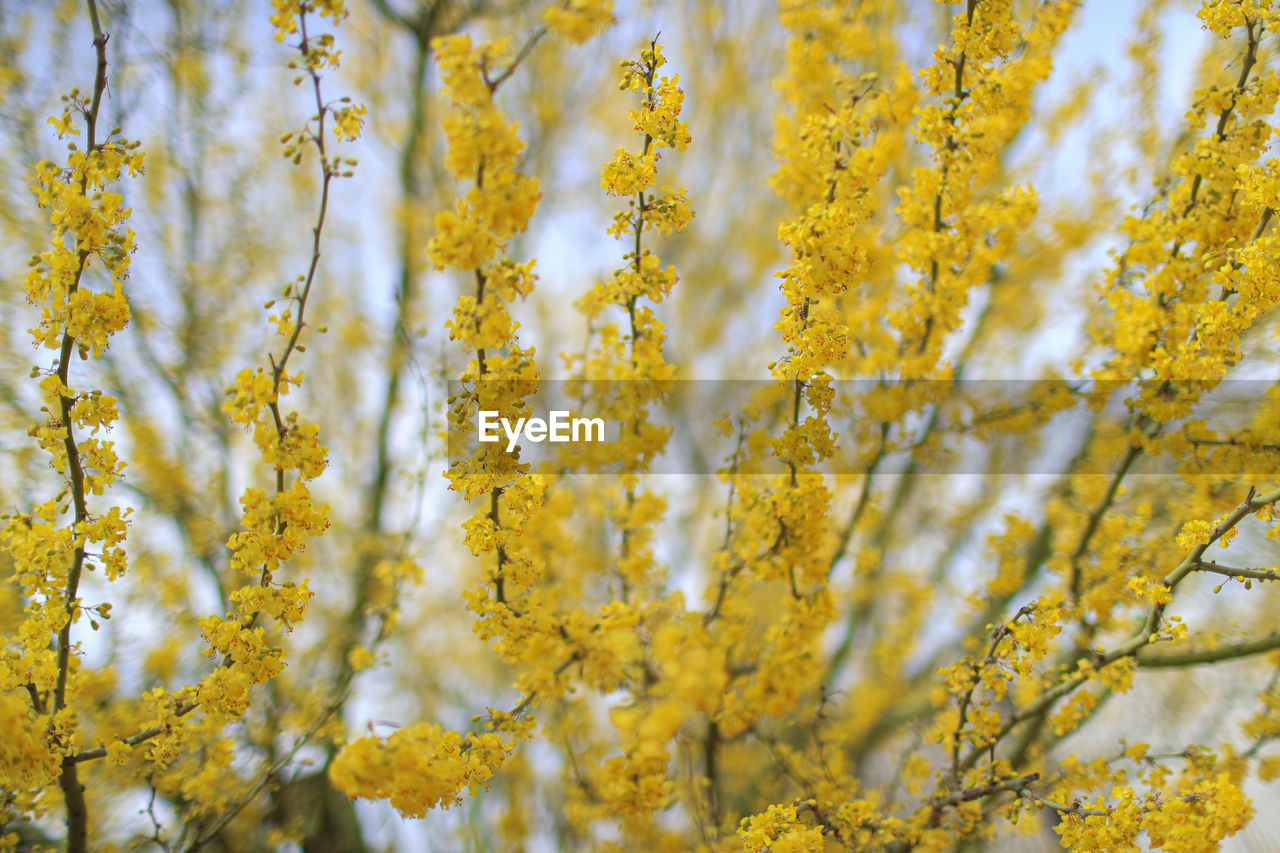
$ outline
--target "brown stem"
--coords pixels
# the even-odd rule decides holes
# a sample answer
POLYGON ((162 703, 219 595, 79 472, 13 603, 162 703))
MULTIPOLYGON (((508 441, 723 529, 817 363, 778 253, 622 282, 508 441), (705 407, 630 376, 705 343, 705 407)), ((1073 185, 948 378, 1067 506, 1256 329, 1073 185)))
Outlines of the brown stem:
MULTIPOLYGON (((66 621, 58 632, 56 649, 57 675, 52 708, 56 724, 57 714, 67 707, 67 684, 70 668, 72 626, 85 556, 83 544, 76 546, 68 573, 64 599, 66 621)), ((66 811, 67 837, 67 853, 84 853, 87 844, 88 814, 86 799, 73 755, 62 758, 59 781, 66 811)), ((95 0, 85 0, 93 29, 93 42, 97 63, 92 98, 86 115, 87 157, 92 157, 97 149, 96 124, 107 79, 106 46, 109 36, 103 31, 95 0)), ((64 443, 77 527, 89 519, 85 494, 83 462, 80 458, 71 417, 72 401, 60 394, 59 403, 61 425, 66 431, 64 443)), ((73 336, 64 331, 57 370, 60 387, 67 387, 70 359, 74 342, 73 336)), ((77 291, 90 251, 80 248, 78 269, 68 290, 68 298, 77 291)), ((81 192, 87 190, 87 174, 81 192)))
MULTIPOLYGON (((942 214, 943 198, 946 182, 955 154, 959 147, 956 137, 958 115, 960 107, 970 94, 963 86, 963 74, 967 54, 962 50, 954 63, 954 82, 952 101, 944 120, 950 125, 951 130, 946 137, 942 151, 953 155, 941 165, 939 187, 933 201, 933 230, 935 234, 941 234, 946 224, 942 214)), ((925 320, 925 328, 917 349, 917 354, 924 353, 934 330, 933 312, 925 320)), ((927 287, 930 294, 935 292, 940 272, 939 261, 935 258, 931 261, 927 287)), ((978 0, 968 0, 966 14, 966 27, 972 28, 978 0)))

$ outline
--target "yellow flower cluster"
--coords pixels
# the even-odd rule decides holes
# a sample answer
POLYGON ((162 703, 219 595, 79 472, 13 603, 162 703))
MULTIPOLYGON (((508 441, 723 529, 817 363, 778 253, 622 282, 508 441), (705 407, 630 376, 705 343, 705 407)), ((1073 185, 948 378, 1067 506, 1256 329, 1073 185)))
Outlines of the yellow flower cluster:
POLYGON ((26 512, 4 516, 0 545, 12 560, 12 580, 23 592, 25 613, 0 661, 0 724, 6 729, 5 746, 0 752, 0 785, 24 806, 39 812, 39 790, 57 776, 70 792, 68 806, 84 803, 75 766, 61 761, 81 748, 83 726, 76 713, 90 692, 78 672, 79 644, 72 637, 72 628, 86 617, 96 631, 99 619, 110 618, 110 604, 87 606, 79 598, 83 570, 101 567, 108 581, 117 579, 126 570, 125 540, 130 509, 91 507, 90 497, 100 496, 121 476, 124 466, 111 441, 80 435, 110 430, 119 415, 114 398, 96 390, 78 391, 69 385, 71 357, 97 358, 131 317, 124 289, 134 248, 134 233, 125 225, 131 211, 111 188, 124 177, 142 173, 144 158, 137 144, 117 138, 118 128, 99 140, 96 120, 105 80, 100 71, 92 98, 72 89, 61 115, 48 119, 61 139, 78 131, 75 116, 83 117, 87 143, 83 151, 72 141, 65 165, 44 161, 37 164, 32 189, 52 228, 47 248, 32 258, 24 284, 28 301, 40 310, 40 325, 30 331, 37 345, 58 351, 51 368, 34 368, 32 376, 45 375, 40 384, 45 421, 29 429, 65 484, 56 496, 26 512), (107 284, 102 290, 89 289, 86 271, 101 269, 107 284))
MULTIPOLYGON (((518 136, 518 124, 505 116, 494 101, 495 92, 547 31, 579 44, 611 21, 612 2, 566 0, 548 6, 543 15, 544 27, 513 55, 508 39, 476 44, 468 33, 439 37, 431 42, 449 109, 443 120, 447 144, 445 167, 455 179, 471 183, 466 192, 434 217, 435 232, 426 246, 426 255, 437 270, 456 269, 475 281, 474 292, 460 294, 446 328, 471 356, 460 378, 464 390, 449 399, 449 428, 455 439, 475 435, 477 412, 485 409, 513 419, 529 414, 526 398, 535 392, 540 374, 533 347, 521 347, 507 305, 534 289, 533 261, 518 264, 504 254, 508 241, 527 227, 541 197, 538 180, 519 171, 524 144, 518 136)), ((492 553, 497 557, 484 571, 484 584, 463 594, 470 610, 478 616, 474 629, 482 638, 494 638, 496 651, 506 660, 536 661, 543 675, 521 678, 529 693, 556 681, 552 651, 565 641, 568 629, 554 630, 544 618, 546 605, 534 588, 544 569, 542 557, 525 541, 545 501, 546 481, 499 443, 478 443, 468 456, 453 459, 444 476, 467 499, 488 498, 463 524, 464 543, 474 556, 492 553)), ((519 738, 528 736, 532 726, 525 702, 513 714, 489 710, 485 732, 462 735, 418 722, 384 739, 363 738, 347 746, 329 768, 333 785, 352 797, 387 798, 403 814, 413 816, 458 802, 461 790, 485 787, 519 738)), ((616 631, 604 630, 596 638, 605 643, 616 631)))
MULTIPOLYGON (((64 167, 45 160, 37 165, 34 189, 40 207, 47 208, 53 229, 49 248, 32 258, 25 285, 29 301, 41 307, 41 325, 31 332, 39 344, 52 349, 61 348, 64 333, 75 339, 78 350, 98 357, 107 344, 107 338, 124 327, 130 316, 122 288, 128 273, 134 235, 124 224, 132 209, 123 206, 123 196, 106 190, 127 172, 132 178, 142 172, 144 157, 135 144, 120 139, 106 141, 87 152, 72 150, 64 167), (101 263, 110 277, 111 290, 95 292, 79 287, 87 256, 101 263)), ((62 138, 75 130, 69 107, 58 120, 50 119, 62 138)), ((70 97, 73 103, 80 97, 74 90, 70 97)))
POLYGON ((492 733, 462 736, 433 724, 415 723, 397 731, 385 739, 365 737, 348 744, 330 766, 329 777, 336 787, 353 797, 388 799, 392 807, 407 817, 423 817, 429 809, 460 803, 460 792, 465 789, 473 794, 490 780, 511 748, 499 735, 492 733))
MULTIPOLYGON (((787 466, 784 475, 733 477, 731 494, 734 529, 720 558, 710 617, 732 673, 715 718, 726 738, 762 728, 770 719, 791 713, 803 697, 821 691, 820 640, 836 613, 828 584, 832 535, 830 520, 831 490, 814 468, 834 454, 839 437, 831 427, 832 381, 851 356, 850 309, 865 300, 877 238, 869 224, 880 200, 875 188, 887 171, 902 138, 887 128, 911 103, 910 84, 901 74, 886 91, 874 74, 856 74, 880 47, 868 25, 891 12, 872 4, 853 13, 819 2, 780 3, 779 18, 789 32, 786 71, 779 82, 788 110, 777 119, 774 147, 779 166, 770 183, 791 212, 777 230, 790 255, 790 266, 776 274, 786 303, 776 326, 787 352, 768 366, 779 383, 773 404, 787 414, 781 435, 744 435, 742 457, 771 456, 787 466), (751 606, 753 585, 770 591, 769 607, 751 606)), ((738 833, 746 850, 824 850, 823 820, 799 819, 795 805, 777 804, 743 821, 738 833)), ((837 770, 821 800, 847 804, 855 790, 837 770)), ((883 316, 865 325, 881 325, 883 316)))
POLYGON ((1102 813, 1080 814, 1067 809, 1055 829, 1067 850, 1139 851, 1138 834, 1145 831, 1151 849, 1182 853, 1211 853, 1218 850, 1221 840, 1243 828, 1253 811, 1244 795, 1226 772, 1198 780, 1185 779, 1177 789, 1138 796, 1132 788, 1123 785, 1112 787, 1109 803, 1098 798, 1083 805, 1082 810, 1102 813))
MULTIPOLYGON (((657 230, 661 235, 682 231, 692 218, 684 189, 665 188, 656 193, 647 193, 655 184, 657 167, 662 148, 685 151, 690 141, 686 123, 679 120, 683 102, 683 91, 678 88, 679 75, 657 78, 656 71, 666 63, 661 46, 655 42, 641 52, 640 60, 623 60, 620 90, 638 92, 642 98, 642 106, 632 109, 630 116, 634 130, 645 134, 641 150, 633 153, 621 147, 601 171, 601 186, 610 196, 621 197, 634 196, 629 210, 617 213, 609 232, 620 239, 635 237, 648 230, 657 230)), ((647 256, 627 255, 637 272, 647 256)), ((656 258, 650 264, 656 271, 658 263, 656 258)), ((675 283, 671 281, 665 285, 667 290, 675 283)))
POLYGON ((743 819, 738 835, 744 850, 756 853, 822 853, 827 849, 821 826, 807 825, 798 819, 796 805, 772 805, 763 813, 743 819))
POLYGON ((669 428, 650 423, 649 407, 667 397, 676 371, 664 358, 665 327, 653 308, 665 301, 679 280, 675 266, 665 264, 644 238, 647 233, 669 234, 683 231, 693 217, 684 188, 654 190, 663 151, 684 151, 691 141, 686 123, 680 120, 684 95, 677 76, 658 76, 667 60, 656 40, 640 50, 638 59, 622 60, 619 90, 636 94, 641 104, 630 111, 631 127, 642 136, 637 151, 621 147, 600 170, 601 188, 610 196, 628 198, 628 209, 615 213, 609 233, 627 245, 623 265, 581 297, 575 305, 587 317, 593 345, 584 354, 567 358, 571 365, 580 361, 583 381, 570 383, 568 393, 579 396, 589 413, 619 427, 617 442, 573 448, 565 455, 573 467, 589 471, 616 470, 620 475, 603 488, 597 506, 617 544, 611 567, 620 595, 593 619, 575 610, 565 618, 574 653, 583 662, 582 679, 603 691, 623 688, 628 696, 608 714, 621 751, 588 772, 591 796, 574 804, 575 821, 620 820, 636 838, 652 838, 654 815, 674 801, 675 787, 670 779, 671 745, 679 730, 698 714, 711 710, 682 700, 688 679, 674 651, 681 647, 692 657, 703 653, 705 638, 690 636, 682 601, 655 601, 664 573, 653 552, 654 531, 667 509, 666 500, 644 487, 643 476, 669 439, 669 428), (636 670, 662 672, 657 683, 636 683, 636 670), (653 633, 651 650, 637 638, 653 633))
POLYGON ((343 176, 343 158, 327 154, 324 123, 332 117, 339 140, 358 135, 363 106, 332 107, 320 100, 320 71, 338 66, 333 34, 311 35, 308 17, 317 13, 338 26, 347 16, 342 0, 275 1, 271 18, 278 42, 295 33, 302 64, 290 63, 304 73, 293 81, 312 80, 317 110, 304 129, 282 135, 285 155, 299 164, 303 145, 313 146, 319 154, 323 183, 318 223, 313 232, 313 262, 309 273, 284 286, 280 296, 265 303, 268 309, 283 301, 288 308, 270 316, 284 351, 271 357, 271 368, 242 369, 226 392, 222 409, 231 422, 247 428, 263 462, 275 476, 271 492, 250 485, 241 496, 241 529, 226 540, 231 567, 245 576, 245 584, 229 592, 228 599, 236 611, 199 620, 209 657, 221 656, 220 665, 200 680, 191 696, 183 698, 183 711, 199 707, 202 719, 152 745, 153 760, 163 764, 179 755, 182 750, 243 715, 250 705, 250 688, 273 680, 284 668, 284 650, 271 644, 262 616, 270 618, 272 627, 287 631, 304 618, 310 597, 309 580, 280 582, 275 576, 305 551, 310 540, 328 529, 328 507, 314 501, 307 483, 322 475, 328 464, 327 449, 319 440, 319 426, 281 408, 282 399, 305 380, 303 372, 291 373, 287 365, 292 355, 305 349, 300 343, 315 276, 318 248, 331 181, 343 176))
POLYGON ((1269 0, 1205 0, 1196 15, 1210 31, 1224 38, 1228 37, 1232 30, 1259 23, 1263 29, 1271 29, 1271 24, 1280 19, 1280 10, 1274 9, 1274 3, 1269 0))
POLYGON ((1223 37, 1242 30, 1245 44, 1233 85, 1200 88, 1187 119, 1193 129, 1213 128, 1171 162, 1170 188, 1163 203, 1126 218, 1124 229, 1131 243, 1108 274, 1102 290, 1111 312, 1108 331, 1097 335, 1113 352, 1095 374, 1098 379, 1146 380, 1134 407, 1158 425, 1183 415, 1240 360, 1242 339, 1261 315, 1280 302, 1280 283, 1271 261, 1278 247, 1275 236, 1268 231, 1277 197, 1277 160, 1257 163, 1273 133, 1267 123, 1280 95, 1280 73, 1258 65, 1259 41, 1275 13, 1270 4, 1206 2, 1199 13, 1208 28, 1223 37))
MULTIPOLYGON (((303 36, 302 46, 303 68, 314 73, 326 67, 337 67, 341 52, 334 49, 334 36, 328 33, 308 38, 306 34, 306 19, 308 15, 317 14, 323 18, 328 18, 336 26, 348 16, 345 0, 272 0, 270 22, 274 29, 274 37, 277 42, 282 42, 291 35, 302 32, 303 36)), ((292 69, 298 65, 291 64, 292 69)))
MULTIPOLYGON (((900 380, 935 374, 944 339, 957 328, 968 291, 983 282, 1036 209, 1030 188, 995 188, 1001 153, 1029 116, 1034 87, 1049 74, 1051 49, 1072 18, 1074 2, 1044 4, 1026 33, 1016 24, 1010 2, 969 2, 953 19, 952 38, 922 73, 926 93, 944 100, 918 107, 906 76, 853 75, 848 69, 873 57, 884 64, 886 49, 870 35, 894 11, 872 4, 855 14, 797 0, 780 5, 780 17, 792 32, 783 90, 795 113, 779 120, 775 146, 780 164, 773 186, 796 212, 778 231, 791 252, 791 266, 779 274, 787 305, 777 326, 789 350, 770 369, 793 386, 785 403, 792 418, 782 435, 766 441, 771 454, 787 463, 790 474, 763 488, 742 477, 734 479, 734 513, 740 532, 724 557, 718 602, 743 593, 752 579, 779 582, 791 593, 760 647, 742 655, 754 665, 749 679, 727 696, 726 731, 751 727, 762 714, 791 714, 799 697, 822 689, 819 641, 835 612, 828 584, 834 538, 828 518, 832 494, 811 468, 835 453, 840 439, 829 426, 832 379, 849 364, 860 374, 889 374, 900 380), (916 168, 896 199, 902 227, 888 252, 873 221, 883 198, 877 188, 903 149, 902 115, 914 114, 916 138, 934 149, 933 168, 916 168), (903 263, 921 274, 897 308, 891 267, 903 263), (1013 60, 1006 59, 1021 42, 1026 49, 1013 60)), ((988 655, 942 668, 954 706, 936 718, 929 735, 955 757, 952 777, 938 776, 939 791, 963 787, 977 778, 961 766, 961 754, 993 743, 1006 732, 999 705, 1017 672, 1030 677, 1050 651, 1064 611, 1052 601, 1040 601, 1026 612, 1037 614, 1003 628, 988 655)), ((858 780, 823 767, 806 772, 829 835, 850 846, 908 840, 920 849, 944 849, 978 825, 981 809, 962 799, 949 808, 923 807, 906 822, 885 815, 874 801, 855 798, 858 780)), ((861 708, 831 731, 856 740, 876 704, 897 701, 878 688, 876 675, 896 673, 930 594, 906 577, 896 584, 878 573, 879 549, 870 548, 857 555, 855 577, 853 614, 870 611, 862 595, 901 601, 902 612, 871 647, 861 708)), ((882 449, 890 427, 941 387, 898 384, 866 395, 867 412, 880 423, 882 449)))
MULTIPOLYGON (((497 411, 502 417, 515 418, 527 414, 526 397, 535 391, 539 373, 532 348, 522 348, 515 336, 518 327, 505 306, 518 296, 527 295, 534 287, 533 263, 517 264, 502 254, 508 240, 526 227, 540 198, 537 180, 518 171, 524 145, 517 135, 518 125, 503 115, 494 102, 494 93, 515 62, 505 41, 474 45, 469 35, 454 35, 434 42, 444 90, 453 107, 444 120, 447 140, 446 166, 456 179, 472 181, 472 186, 452 209, 439 212, 426 253, 437 269, 454 268, 474 276, 475 294, 460 294, 447 329, 473 356, 461 378, 465 390, 450 400, 450 428, 458 437, 473 434, 478 410, 497 411)), ((540 509, 542 482, 499 443, 478 444, 469 458, 455 459, 446 473, 452 488, 468 499, 487 494, 490 500, 465 523, 466 542, 473 554, 496 551, 496 567, 487 573, 485 585, 467 596, 472 608, 481 618, 476 629, 486 635, 507 633, 501 624, 512 616, 506 605, 509 593, 529 588, 540 568, 519 543, 519 533, 540 509)))
MULTIPOLYGON (((505 117, 493 102, 499 76, 512 61, 506 41, 474 45, 469 34, 438 39, 434 45, 445 95, 453 105, 444 120, 447 141, 446 166, 456 179, 473 181, 473 187, 451 208, 438 212, 434 221, 436 232, 427 245, 427 255, 437 269, 453 268, 473 274, 476 284, 475 295, 461 294, 447 326, 451 337, 475 355, 461 377, 468 390, 451 401, 450 428, 462 436, 474 433, 477 410, 498 411, 503 418, 525 415, 524 398, 535 389, 539 373, 532 348, 522 349, 514 338, 517 327, 505 306, 511 299, 531 293, 535 279, 532 262, 518 265, 499 253, 508 240, 526 227, 540 197, 537 180, 517 171, 524 145, 517 135, 518 125, 505 117)), ((479 444, 472 458, 455 460, 446 473, 452 488, 469 498, 496 491, 515 482, 524 472, 515 455, 496 444, 479 444)), ((493 511, 487 506, 478 515, 493 511)))
POLYGON ((934 52, 934 63, 921 71, 927 93, 943 100, 916 108, 915 135, 933 150, 934 166, 914 170, 912 183, 900 191, 898 213, 905 227, 895 244, 898 260, 918 270, 920 281, 908 287, 909 305, 893 312, 891 322, 899 330, 903 378, 925 375, 936 368, 945 337, 957 328, 971 290, 983 283, 1036 211, 1036 197, 1031 187, 1000 187, 990 184, 1000 173, 1000 154, 1029 119, 1032 95, 1037 84, 1049 76, 1051 50, 1072 19, 1078 4, 1069 0, 1040 6, 1034 26, 1025 32, 1016 21, 1011 0, 969 0, 963 12, 954 13, 950 43, 934 52), (1026 41, 1026 51, 1014 61, 1005 61, 1019 41, 1026 41))
POLYGON ((56 777, 60 761, 57 748, 47 739, 48 721, 34 714, 28 701, 12 685, 4 684, 0 686, 0 725, 5 733, 0 749, 0 787, 7 791, 16 791, 41 788, 56 777))
POLYGON ((602 31, 613 22, 613 0, 566 0, 549 6, 543 11, 542 19, 550 30, 575 44, 581 44, 602 31))
POLYGON ((444 92, 454 107, 444 121, 448 148, 444 164, 456 179, 475 181, 472 189, 456 202, 456 209, 440 211, 435 218, 436 233, 427 246, 427 254, 437 269, 483 270, 503 243, 525 228, 541 196, 537 180, 515 170, 524 145, 517 135, 518 125, 505 117, 494 103, 493 74, 512 61, 505 41, 473 46, 470 35, 457 35, 439 39, 434 44, 444 92))
MULTIPOLYGON (((642 471, 666 443, 667 430, 648 423, 647 406, 666 397, 666 380, 674 378, 674 369, 664 359, 665 327, 647 303, 662 304, 679 279, 674 265, 664 266, 658 254, 644 244, 643 235, 650 230, 666 233, 683 231, 693 216, 683 187, 652 192, 663 149, 685 150, 690 140, 686 124, 678 119, 684 102, 678 76, 658 78, 657 72, 666 62, 661 44, 654 43, 641 51, 639 60, 623 60, 620 90, 638 93, 642 104, 630 112, 633 129, 644 135, 638 153, 622 148, 601 168, 601 186, 610 196, 630 196, 629 209, 616 214, 609 233, 630 243, 623 264, 607 281, 598 283, 576 303, 598 336, 599 348, 585 358, 583 369, 588 380, 609 380, 591 385, 593 411, 620 425, 620 440, 609 448, 610 461, 629 473, 642 471), (609 305, 626 312, 628 327, 622 331, 614 321, 597 322, 609 305)), ((624 540, 645 551, 648 537, 643 531, 653 519, 636 516, 635 507, 652 501, 639 498, 630 479, 624 486, 629 496, 617 509, 624 540)), ((644 573, 647 560, 636 560, 634 552, 623 555, 627 581, 637 581, 644 573)))

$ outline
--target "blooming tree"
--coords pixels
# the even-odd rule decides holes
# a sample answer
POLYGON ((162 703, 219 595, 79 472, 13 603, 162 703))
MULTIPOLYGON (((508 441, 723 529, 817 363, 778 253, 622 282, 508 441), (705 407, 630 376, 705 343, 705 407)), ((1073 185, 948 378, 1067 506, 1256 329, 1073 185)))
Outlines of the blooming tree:
POLYGON ((1115 89, 1067 75, 1091 6, 1072 0, 779 0, 775 3, 443 0, 273 0, 268 4, 89 0, 0 11, 4 219, 0 328, 0 572, 0 850, 696 849, 709 851, 1214 850, 1246 827, 1280 768, 1280 636, 1273 621, 1280 461, 1280 263, 1271 224, 1280 199, 1280 161, 1269 157, 1280 85, 1268 37, 1280 22, 1271 0, 1135 1, 1115 89), (536 450, 476 440, 479 413, 528 420, 550 386, 612 427, 612 440, 536 450), (681 456, 705 425, 720 438, 711 455, 681 456), (1200 63, 1165 39, 1199 37, 1200 63), (1194 80, 1186 93, 1169 81, 1175 59, 1194 80), (1171 88, 1187 109, 1165 120, 1171 88))

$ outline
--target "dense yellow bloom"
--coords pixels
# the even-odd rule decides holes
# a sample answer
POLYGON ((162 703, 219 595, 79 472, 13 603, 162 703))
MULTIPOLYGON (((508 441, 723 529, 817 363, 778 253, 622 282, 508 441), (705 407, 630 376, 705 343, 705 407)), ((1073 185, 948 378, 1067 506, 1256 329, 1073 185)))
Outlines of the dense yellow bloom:
POLYGON ((446 807, 460 802, 459 793, 467 789, 473 794, 488 783, 510 749, 498 735, 490 734, 464 737, 431 724, 415 723, 395 732, 384 740, 368 737, 350 743, 330 767, 329 774, 335 785, 352 796, 388 799, 393 807, 406 816, 423 817, 428 809, 440 806, 446 807))
POLYGON ((613 21, 612 9, 613 5, 612 0, 564 0, 564 2, 552 4, 543 11, 542 18, 550 30, 576 44, 580 44, 599 33, 613 21))
POLYGON ((6 688, 0 694, 0 721, 6 734, 0 750, 0 785, 9 790, 38 788, 55 778, 58 767, 58 758, 46 739, 44 722, 35 717, 26 698, 13 688, 6 688))
POLYGON ((746 851, 774 851, 790 853, 821 853, 826 849, 821 826, 809 826, 798 821, 796 805, 772 805, 765 813, 744 819, 738 834, 746 851))
POLYGON ((1108 90, 1067 45, 1079 0, 688 1, 633 8, 605 49, 576 47, 615 23, 611 0, 496 4, 274 0, 250 22, 238 8, 179 2, 160 20, 147 76, 118 75, 119 5, 86 0, 0 18, 0 106, 5 126, 44 135, 0 134, 0 185, 26 197, 0 210, 13 256, 31 256, 0 296, 0 362, 0 572, 0 788, 0 849, 368 849, 368 804, 426 822, 408 845, 598 850, 919 853, 1020 846, 1052 825, 1065 850, 1216 850, 1255 817, 1246 790, 1280 776, 1280 699, 1269 546, 1280 540, 1280 383, 1274 382, 1280 290, 1277 11, 1272 0, 1202 0, 1197 19, 1179 18, 1169 0, 1138 3, 1132 35, 1107 55, 1108 90), (506 422, 567 415, 605 424, 605 440, 543 444, 533 431, 480 441, 493 413, 506 422), (63 54, 94 81, 45 118, 38 61, 63 54), (261 84, 256 32, 287 66, 297 105, 261 84), (118 109, 147 134, 147 157, 102 118, 118 109), (1183 116, 1167 115, 1168 79, 1190 69, 1183 116), (379 171, 353 182, 354 147, 368 147, 379 171), (1222 689, 1183 689, 1228 661, 1222 689), (292 131, 243 119, 298 113, 292 131), (1187 66, 1182 46, 1202 29, 1203 55, 1187 66), (437 814, 476 797, 463 819, 437 814))
POLYGON ((624 148, 620 148, 613 159, 605 164, 601 174, 601 185, 609 195, 623 197, 646 190, 652 186, 656 176, 657 160, 657 151, 638 157, 624 148))

